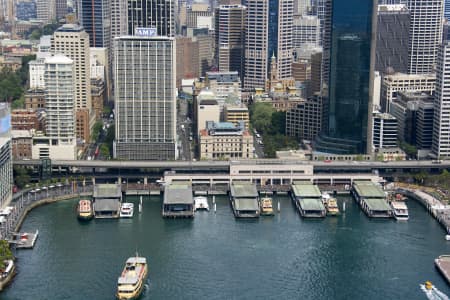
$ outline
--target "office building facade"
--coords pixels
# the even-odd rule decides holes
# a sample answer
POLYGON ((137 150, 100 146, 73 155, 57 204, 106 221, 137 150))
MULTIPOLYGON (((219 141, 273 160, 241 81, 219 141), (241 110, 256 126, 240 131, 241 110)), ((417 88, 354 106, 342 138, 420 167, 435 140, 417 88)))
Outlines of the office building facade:
POLYGON ((158 36, 175 36, 175 21, 174 16, 175 4, 173 0, 128 0, 128 34, 131 35, 135 34, 135 28, 141 27, 148 28, 156 28, 158 36))
POLYGON ((443 24, 443 18, 444 0, 429 0, 425 1, 421 0, 406 0, 407 6, 410 13, 410 31, 409 54, 408 72, 412 74, 422 74, 432 72, 436 66, 437 51, 442 40, 443 24))
POLYGON ((330 31, 331 35, 329 69, 328 97, 324 101, 324 122, 321 135, 316 139, 315 148, 319 151, 338 154, 354 154, 371 153, 372 129, 371 121, 372 109, 373 79, 375 59, 375 45, 376 15, 377 2, 373 0, 335 0, 332 4, 331 25, 330 31))
POLYGON ((138 160, 174 160, 176 156, 176 102, 175 91, 176 87, 175 68, 175 39, 167 37, 124 36, 115 39, 114 69, 115 81, 115 121, 116 139, 114 143, 114 157, 119 159, 138 160))
POLYGON ((437 158, 446 157, 450 157, 450 91, 449 87, 450 77, 450 42, 447 42, 439 48, 437 61, 436 80, 436 86, 434 106, 434 121, 433 130, 432 151, 432 155, 437 158))
POLYGON ((220 72, 237 71, 241 79, 243 79, 244 71, 245 20, 246 14, 246 7, 241 5, 221 5, 216 9, 215 20, 216 60, 220 72))
POLYGON ((90 47, 103 47, 110 48, 111 23, 111 0, 99 0, 95 1, 87 0, 79 0, 79 6, 80 10, 78 13, 78 18, 81 24, 89 35, 89 39, 90 47))
POLYGON ((0 206, 5 206, 11 201, 12 197, 13 173, 12 152, 12 145, 10 117, 10 108, 8 103, 0 103, 0 121, 1 125, 0 132, 0 196, 0 206))

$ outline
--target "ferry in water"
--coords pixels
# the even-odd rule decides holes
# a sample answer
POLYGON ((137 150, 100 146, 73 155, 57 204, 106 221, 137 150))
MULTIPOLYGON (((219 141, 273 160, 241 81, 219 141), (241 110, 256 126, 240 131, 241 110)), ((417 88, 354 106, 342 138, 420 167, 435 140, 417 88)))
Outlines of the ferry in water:
POLYGON ((205 210, 209 211, 209 206, 207 198, 203 196, 198 196, 194 198, 194 205, 195 211, 200 210, 205 210))
POLYGON ((336 198, 330 197, 325 204, 326 209, 328 217, 329 216, 336 216, 340 214, 340 213, 336 198))
POLYGON ((93 211, 92 204, 91 200, 83 199, 78 202, 77 211, 77 216, 79 220, 88 220, 92 219, 94 215, 93 211))
POLYGON ((409 215, 407 206, 406 206, 405 202, 399 201, 392 201, 390 204, 392 208, 393 212, 393 215, 396 220, 407 220, 409 219, 409 215))
POLYGON ((134 213, 134 204, 132 203, 122 203, 120 211, 120 214, 119 214, 121 218, 132 218, 134 213))
POLYGON ((268 197, 265 197, 261 199, 260 205, 261 209, 260 214, 266 216, 273 216, 274 214, 272 202, 272 198, 268 197))
POLYGON ((145 257, 140 257, 136 255, 135 257, 131 257, 127 259, 126 264, 123 270, 121 275, 118 279, 117 295, 116 295, 118 300, 133 299, 137 299, 141 294, 144 288, 145 282, 147 277, 148 269, 147 262, 145 257))

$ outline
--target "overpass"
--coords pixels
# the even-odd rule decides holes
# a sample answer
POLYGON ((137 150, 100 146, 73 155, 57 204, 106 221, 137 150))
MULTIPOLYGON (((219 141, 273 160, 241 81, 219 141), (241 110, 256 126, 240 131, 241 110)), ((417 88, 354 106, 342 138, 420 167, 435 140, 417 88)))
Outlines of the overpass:
MULTIPOLYGON (((315 172, 326 172, 330 171, 334 172, 339 171, 345 172, 383 170, 387 169, 404 170, 409 170, 450 169, 450 160, 435 161, 427 160, 415 160, 384 162, 372 161, 304 161, 292 160, 270 159, 254 159, 252 160, 245 160, 215 161, 211 160, 191 161, 138 161, 102 160, 52 160, 51 164, 53 168, 75 168, 98 169, 132 169, 137 170, 142 169, 177 170, 191 170, 206 171, 210 170, 225 171, 229 171, 231 165, 312 165, 315 172)), ((37 167, 42 165, 42 160, 15 160, 12 164, 22 166, 33 166, 37 167)))

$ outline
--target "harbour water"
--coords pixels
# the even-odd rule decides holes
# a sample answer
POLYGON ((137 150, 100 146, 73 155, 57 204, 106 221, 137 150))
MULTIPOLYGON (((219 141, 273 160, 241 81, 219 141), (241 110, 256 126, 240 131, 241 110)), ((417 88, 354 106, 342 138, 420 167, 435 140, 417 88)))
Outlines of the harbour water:
MULTIPOLYGON (((427 299, 418 285, 429 279, 440 290, 450 296, 450 288, 432 264, 437 255, 450 254, 450 242, 444 239, 445 233, 438 223, 430 217, 422 206, 413 200, 408 201, 410 221, 369 220, 351 198, 339 198, 339 205, 346 201, 346 211, 340 217, 328 217, 323 220, 305 220, 300 218, 287 196, 274 197, 274 208, 281 201, 281 212, 272 217, 263 217, 258 220, 235 220, 226 197, 216 197, 217 212, 198 212, 194 219, 161 219, 161 198, 155 197, 144 199, 143 212, 139 214, 137 208, 133 219, 107 220, 93 220, 87 224, 77 221, 75 213, 76 199, 35 208, 27 217, 22 227, 23 232, 39 229, 39 238, 34 249, 17 251, 18 273, 11 285, 0 295, 1 299, 114 299, 117 279, 127 258, 137 251, 149 260, 149 283, 141 299, 427 299)), ((133 197, 136 209, 139 200, 133 197)), ((214 207, 210 197, 210 208, 214 207)))

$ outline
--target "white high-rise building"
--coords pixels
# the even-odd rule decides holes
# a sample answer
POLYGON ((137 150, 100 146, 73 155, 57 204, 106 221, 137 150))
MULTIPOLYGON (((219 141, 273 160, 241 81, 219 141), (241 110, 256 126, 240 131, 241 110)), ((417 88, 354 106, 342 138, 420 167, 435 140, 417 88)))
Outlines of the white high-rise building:
POLYGON ((61 54, 56 55, 45 59, 45 73, 44 77, 46 87, 45 94, 47 118, 46 121, 46 136, 33 136, 32 159, 42 159, 47 158, 52 159, 75 160, 76 155, 75 119, 74 96, 74 67, 73 60, 61 54))
POLYGON ((434 105, 434 121, 433 128, 432 151, 432 155, 437 158, 450 157, 450 42, 447 42, 439 48, 437 60, 436 81, 436 87, 434 105))
POLYGON ((313 45, 318 46, 321 44, 320 39, 320 20, 315 16, 308 16, 294 16, 293 20, 293 24, 292 43, 294 49, 301 48, 304 44, 308 44, 308 46, 313 45))
POLYGON ((413 74, 418 74, 429 73, 435 68, 437 51, 442 40, 443 22, 444 0, 407 0, 407 7, 410 12, 410 30, 409 53, 409 60, 408 73, 413 74))
POLYGON ((45 60, 45 78, 46 90, 45 94, 47 118, 46 123, 46 133, 48 137, 57 138, 64 142, 72 142, 75 138, 75 126, 74 97, 74 84, 73 77, 74 69, 73 60, 61 54, 58 54, 45 60))
POLYGON ((115 39, 114 47, 115 105, 115 121, 116 139, 114 143, 114 157, 119 159, 138 160, 174 160, 176 156, 176 108, 175 39, 171 37, 124 36, 115 39))

